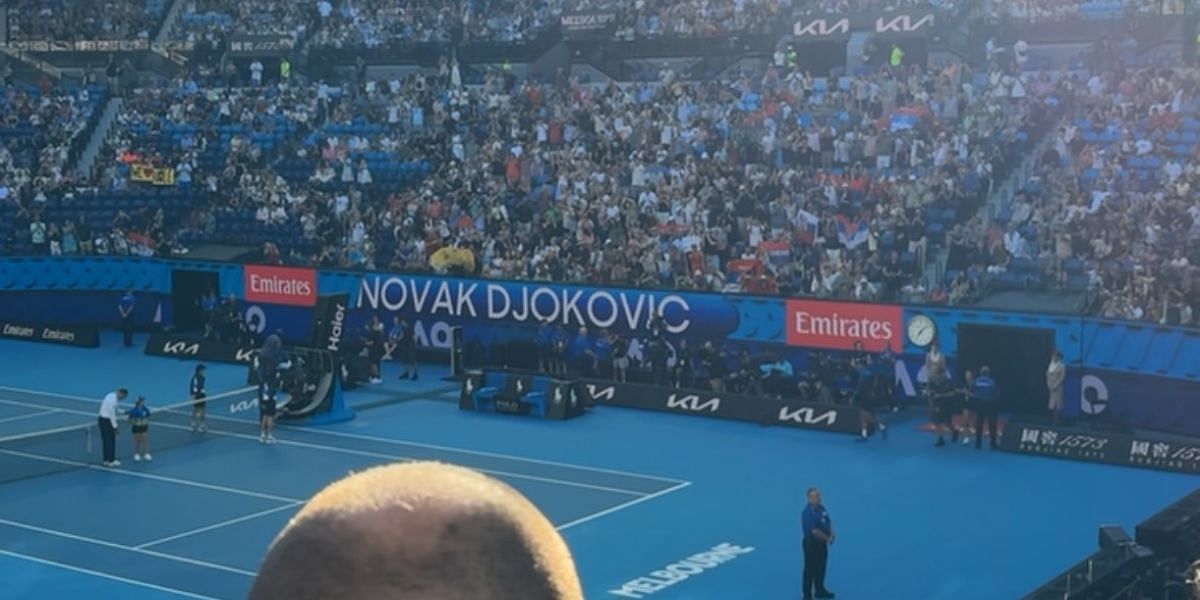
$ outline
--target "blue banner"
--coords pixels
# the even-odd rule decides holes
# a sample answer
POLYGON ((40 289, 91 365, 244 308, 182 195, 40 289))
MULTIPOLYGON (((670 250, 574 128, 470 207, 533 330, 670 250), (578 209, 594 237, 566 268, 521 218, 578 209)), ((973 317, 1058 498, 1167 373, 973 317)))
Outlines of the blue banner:
MULTIPOLYGON (((630 340, 633 355, 647 336, 652 314, 661 318, 663 333, 672 345, 685 338, 693 344, 712 341, 732 355, 744 350, 753 355, 770 353, 791 361, 798 373, 812 370, 813 348, 787 344, 788 317, 785 298, 659 290, 650 290, 412 275, 323 271, 317 276, 320 294, 350 293, 349 336, 360 333, 373 315, 389 326, 394 315, 408 320, 421 346, 449 348, 451 327, 462 327, 466 342, 485 345, 534 338, 539 323, 546 318, 573 335, 579 328, 608 329, 630 340)), ((896 371, 898 386, 909 396, 916 394, 928 341, 936 337, 953 373, 959 376, 960 328, 971 325, 1048 331, 1053 349, 1062 352, 1067 366, 1063 413, 1080 418, 1109 418, 1127 425, 1189 433, 1200 429, 1200 330, 1056 315, 977 310, 966 307, 907 306, 890 341, 902 360, 896 371)), ((220 294, 242 297, 242 266, 233 264, 109 257, 92 259, 70 258, 0 259, 0 317, 21 322, 115 327, 119 320, 116 306, 123 289, 132 288, 136 296, 135 321, 140 328, 171 325, 170 281, 174 270, 201 270, 219 273, 220 294)), ((312 308, 245 303, 240 306, 252 332, 282 331, 289 341, 306 341, 313 325, 312 308)), ((844 359, 840 350, 818 350, 844 359)))
MULTIPOLYGON (((356 306, 369 312, 388 315, 397 314, 409 319, 434 319, 453 324, 461 324, 468 321, 495 324, 537 325, 546 321, 574 330, 582 326, 592 330, 608 329, 623 334, 647 332, 652 316, 659 316, 665 334, 689 337, 723 339, 738 330, 744 316, 729 296, 546 284, 487 281, 404 275, 367 275, 362 278, 356 306)), ((782 313, 782 301, 775 301, 773 309, 782 313)))

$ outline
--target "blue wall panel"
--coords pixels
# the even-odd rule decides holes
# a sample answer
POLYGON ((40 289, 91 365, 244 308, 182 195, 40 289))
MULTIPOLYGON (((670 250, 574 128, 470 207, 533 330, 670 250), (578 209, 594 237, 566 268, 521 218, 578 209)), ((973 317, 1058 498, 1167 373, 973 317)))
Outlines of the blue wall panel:
MULTIPOLYGON (((393 314, 403 315, 433 345, 443 345, 451 325, 462 326, 468 340, 484 345, 515 339, 530 339, 537 321, 529 316, 529 304, 563 303, 568 298, 612 297, 624 303, 611 327, 625 333, 644 330, 646 312, 631 316, 637 302, 660 303, 669 296, 680 299, 668 309, 668 322, 691 323, 674 337, 697 342, 727 340, 727 348, 776 353, 791 360, 801 371, 807 367, 809 349, 786 346, 784 299, 650 290, 610 289, 525 282, 468 280, 422 275, 397 275, 328 271, 318 273, 318 291, 323 294, 345 292, 351 294, 350 329, 361 328, 374 313, 389 322, 393 314), (454 308, 433 305, 439 293, 454 297, 454 308), (379 286, 387 281, 389 302, 379 301, 379 286), (363 289, 369 289, 379 306, 372 308, 363 289), (418 307, 414 297, 426 293, 424 304, 418 307), (462 297, 475 311, 463 310, 462 297), (508 303, 502 311, 491 312, 498 304, 508 303)), ((955 369, 958 329, 964 325, 1050 329, 1068 365, 1067 412, 1088 415, 1095 407, 1082 399, 1095 392, 1099 380, 1114 397, 1108 410, 1132 423, 1176 430, 1200 431, 1193 423, 1200 410, 1200 330, 1055 315, 1003 312, 950 307, 912 306, 904 308, 905 321, 921 313, 935 321, 943 351, 955 369)), ((223 263, 113 258, 48 258, 0 260, 0 317, 43 322, 116 324, 116 301, 124 288, 133 288, 139 297, 136 318, 140 326, 151 325, 160 307, 164 323, 170 323, 170 274, 175 268, 218 272, 222 295, 244 296, 241 266, 223 263)), ((250 322, 266 330, 283 329, 291 339, 304 339, 311 325, 311 311, 306 308, 244 304, 250 322)), ((909 343, 901 330, 908 373, 915 379, 926 350, 909 343)), ((582 319, 592 326, 597 314, 584 314, 582 319)), ((580 324, 568 319, 569 330, 580 324)))

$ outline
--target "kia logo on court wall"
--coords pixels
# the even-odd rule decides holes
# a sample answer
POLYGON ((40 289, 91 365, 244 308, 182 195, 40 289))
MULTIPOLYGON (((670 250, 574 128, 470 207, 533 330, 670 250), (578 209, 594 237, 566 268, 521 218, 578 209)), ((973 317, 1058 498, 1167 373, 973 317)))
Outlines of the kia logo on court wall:
POLYGON ((189 344, 182 341, 167 341, 163 347, 163 352, 166 354, 180 356, 194 356, 198 354, 200 348, 199 343, 193 343, 189 344))

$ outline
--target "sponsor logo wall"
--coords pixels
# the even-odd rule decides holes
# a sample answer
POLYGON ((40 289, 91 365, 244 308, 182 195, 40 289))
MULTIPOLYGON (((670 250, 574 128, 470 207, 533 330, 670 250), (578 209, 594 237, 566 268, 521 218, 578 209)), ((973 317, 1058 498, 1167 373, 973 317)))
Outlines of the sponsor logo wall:
MULTIPOLYGON (((1085 351, 1100 334, 1119 339, 1142 326, 1073 317, 939 307, 902 307, 733 295, 725 295, 403 275, 321 272, 318 286, 300 289, 317 277, 312 271, 192 261, 188 267, 220 272, 222 293, 241 292, 251 298, 241 305, 253 332, 281 330, 289 344, 310 340, 316 293, 350 293, 343 336, 354 336, 374 313, 389 323, 394 313, 408 319, 422 347, 449 348, 452 326, 461 326, 467 345, 532 339, 539 318, 549 318, 572 334, 583 324, 593 331, 604 328, 635 339, 647 336, 650 314, 661 315, 668 341, 723 340, 727 351, 772 352, 790 360, 798 372, 808 369, 809 349, 840 351, 851 348, 855 327, 873 351, 892 339, 893 349, 905 356, 906 370, 896 370, 906 392, 914 394, 925 349, 904 340, 903 318, 923 313, 937 323, 938 339, 956 373, 957 327, 961 323, 1053 329, 1056 347, 1065 352, 1068 366, 1065 414, 1086 419, 1105 418, 1135 426, 1194 435, 1200 414, 1200 384, 1192 367, 1152 372, 1135 363, 1103 363, 1085 351), (832 319, 835 312, 844 328, 821 328, 819 319, 832 319), (298 283, 277 285, 272 275, 298 283), (261 277, 246 285, 246 271, 261 277), (279 295, 292 304, 278 304, 279 295)), ((0 259, 0 276, 14 285, 0 296, 0 321, 116 326, 121 281, 136 281, 135 322, 139 328, 170 324, 169 272, 179 262, 112 258, 0 259)), ((1164 354, 1186 356, 1200 338, 1196 330, 1157 328, 1155 332, 1182 333, 1183 339, 1155 336, 1144 355, 1164 354)))
POLYGON ((857 433, 857 411, 846 406, 822 405, 758 396, 750 396, 637 384, 587 380, 582 380, 580 388, 586 403, 686 414, 775 425, 844 433, 857 433))
POLYGON ((145 349, 145 355, 167 357, 205 362, 240 364, 252 364, 255 353, 254 348, 191 338, 159 333, 148 337, 145 349))
POLYGON ((591 39, 599 38, 609 31, 616 18, 616 12, 600 11, 585 11, 563 14, 560 21, 563 37, 568 40, 591 39))
POLYGON ((855 341, 861 341, 867 351, 877 352, 889 347, 898 350, 902 345, 903 308, 898 306, 799 300, 788 300, 786 304, 787 339, 788 345, 837 350, 852 350, 855 341))
POLYGON ((0 338, 83 347, 96 347, 100 345, 98 328, 89 326, 60 326, 42 325, 9 321, 0 321, 0 338))
POLYGON ((1113 434, 1098 432, 1082 432, 1042 425, 1030 425, 1011 423, 1005 430, 1002 440, 1001 448, 1010 452, 1109 464, 1200 474, 1200 444, 1180 441, 1157 436, 1113 434))
POLYGON ((317 298, 317 289, 316 272, 311 269, 305 269, 256 265, 245 265, 243 272, 245 301, 300 306, 315 306, 317 298))
POLYGON ((848 38, 852 32, 866 32, 882 38, 931 34, 935 23, 934 12, 927 10, 908 10, 850 15, 825 14, 800 16, 792 27, 792 35, 798 40, 819 40, 826 41, 842 38, 848 38))

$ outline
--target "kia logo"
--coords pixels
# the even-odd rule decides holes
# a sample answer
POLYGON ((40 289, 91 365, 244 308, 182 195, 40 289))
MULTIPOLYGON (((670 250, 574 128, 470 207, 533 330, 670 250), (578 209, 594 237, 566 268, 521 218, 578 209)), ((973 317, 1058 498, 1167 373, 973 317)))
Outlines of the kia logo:
POLYGON ((199 350, 199 344, 195 343, 189 344, 182 341, 169 342, 164 343, 163 350, 164 354, 193 356, 198 354, 199 350))
POLYGON ((814 408, 808 407, 802 407, 791 411, 788 406, 784 406, 779 409, 778 420, 785 423, 794 423, 808 425, 825 424, 832 427, 836 422, 838 413, 834 410, 829 410, 822 413, 818 414, 814 408))
POLYGON ((681 409, 692 412, 705 412, 714 413, 719 410, 721 403, 720 398, 712 397, 702 401, 698 395, 686 395, 680 396, 676 394, 672 394, 668 397, 667 404, 667 408, 681 409))

